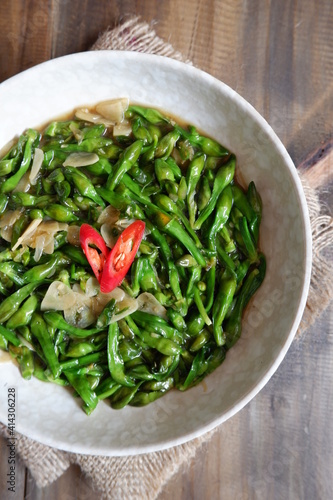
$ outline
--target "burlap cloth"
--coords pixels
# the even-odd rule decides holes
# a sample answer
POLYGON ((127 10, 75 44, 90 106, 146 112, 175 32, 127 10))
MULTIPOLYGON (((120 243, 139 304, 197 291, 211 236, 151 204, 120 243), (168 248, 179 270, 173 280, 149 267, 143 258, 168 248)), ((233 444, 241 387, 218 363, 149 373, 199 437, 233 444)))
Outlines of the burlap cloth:
MULTIPOLYGON (((159 452, 144 454, 138 456, 112 457, 81 455, 61 451, 41 444, 21 435, 17 435, 16 449, 21 459, 28 468, 39 487, 44 487, 52 483, 72 464, 78 464, 83 472, 92 480, 93 487, 100 491, 106 499, 155 499, 171 476, 184 464, 189 464, 196 452, 204 442, 208 442, 215 430, 203 436, 181 445, 159 452)), ((325 256, 325 251, 333 242, 333 219, 323 210, 319 201, 319 192, 308 185, 304 175, 301 176, 310 214, 313 240, 313 262, 311 282, 307 303, 298 334, 308 328, 323 311, 333 297, 332 276, 333 266, 325 256)), ((134 16, 118 26, 102 34, 92 48, 94 50, 108 49, 112 50, 135 50, 174 58, 188 63, 179 52, 175 51, 172 46, 159 38, 151 26, 134 16)), ((0 432, 6 437, 6 427, 0 423, 0 432)))

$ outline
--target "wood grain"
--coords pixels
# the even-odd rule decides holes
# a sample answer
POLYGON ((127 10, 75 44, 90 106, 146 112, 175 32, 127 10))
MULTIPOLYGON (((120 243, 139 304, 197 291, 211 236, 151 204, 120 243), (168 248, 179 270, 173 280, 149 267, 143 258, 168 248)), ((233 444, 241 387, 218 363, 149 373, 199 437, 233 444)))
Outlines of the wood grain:
MULTIPOLYGON (((0 82, 27 68, 51 58, 88 49, 102 31, 134 13, 151 23, 159 36, 172 44, 197 66, 228 84, 252 104, 266 119, 281 139, 295 163, 307 176, 312 184, 321 189, 321 198, 327 206, 328 213, 332 214, 333 200, 333 3, 329 0, 286 0, 279 2, 264 0, 167 0, 98 0, 0 0, 0 82)), ((239 413, 220 427, 214 437, 199 450, 195 459, 176 474, 160 495, 159 500, 243 499, 256 500, 331 500, 333 496, 333 460, 331 451, 333 444, 333 304, 301 338, 294 342, 281 366, 259 395, 239 413)), ((17 466, 17 499, 41 500, 102 499, 74 465, 52 485, 41 491, 20 462, 17 466)), ((0 499, 9 499, 4 480, 7 469, 6 440, 0 439, 0 499)))

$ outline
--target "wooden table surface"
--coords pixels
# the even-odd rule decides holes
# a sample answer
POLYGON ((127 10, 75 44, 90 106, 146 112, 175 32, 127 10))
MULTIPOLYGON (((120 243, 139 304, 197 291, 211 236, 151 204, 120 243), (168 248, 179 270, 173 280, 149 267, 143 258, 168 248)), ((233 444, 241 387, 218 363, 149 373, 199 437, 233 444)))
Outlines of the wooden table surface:
MULTIPOLYGON (((333 4, 331 0, 163 0, 0 0, 0 82, 19 72, 48 59, 89 49, 101 32, 129 14, 140 14, 143 20, 153 23, 158 35, 168 41, 196 65, 228 84, 252 104, 269 122, 284 143, 297 167, 317 151, 308 173, 314 183, 321 188, 321 199, 326 203, 326 212, 332 215, 333 199, 333 157, 331 148, 333 127, 333 4)), ((195 459, 175 475, 160 495, 159 500, 208 499, 299 499, 312 500, 333 498, 333 423, 333 303, 301 337, 294 341, 286 357, 273 377, 256 398, 234 417, 222 425, 215 437, 198 451, 195 459)), ((17 470, 17 488, 15 499, 100 499, 99 495, 92 492, 90 483, 82 476, 78 467, 73 466, 51 486, 40 490, 22 463, 17 470)), ((7 466, 6 442, 2 439, 0 455, 0 499, 14 498, 13 494, 7 493, 4 482, 7 466)))

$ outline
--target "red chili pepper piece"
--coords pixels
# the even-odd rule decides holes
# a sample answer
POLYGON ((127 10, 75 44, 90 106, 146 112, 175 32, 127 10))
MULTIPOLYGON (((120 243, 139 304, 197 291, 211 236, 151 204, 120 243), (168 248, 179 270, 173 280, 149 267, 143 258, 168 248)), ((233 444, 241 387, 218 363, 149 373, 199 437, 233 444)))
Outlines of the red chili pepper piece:
POLYGON ((109 254, 105 263, 100 283, 100 288, 102 293, 109 293, 121 283, 128 271, 135 257, 143 237, 145 227, 145 223, 139 220, 137 220, 131 224, 122 232, 113 248, 109 254))
POLYGON ((80 243, 83 251, 98 281, 100 282, 102 275, 103 269, 107 258, 110 252, 109 251, 102 236, 91 226, 87 224, 83 224, 80 228, 80 243))

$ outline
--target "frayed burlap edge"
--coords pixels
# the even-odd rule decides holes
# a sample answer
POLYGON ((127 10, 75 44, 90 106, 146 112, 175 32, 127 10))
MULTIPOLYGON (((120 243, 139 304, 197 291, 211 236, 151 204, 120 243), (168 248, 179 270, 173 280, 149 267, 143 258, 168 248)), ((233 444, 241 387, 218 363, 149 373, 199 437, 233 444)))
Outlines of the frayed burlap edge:
POLYGON ((158 37, 152 25, 141 21, 139 15, 128 19, 118 26, 109 29, 102 33, 96 42, 91 48, 91 50, 127 50, 165 56, 190 64, 192 64, 190 60, 185 59, 181 53, 175 50, 171 44, 158 37))
MULTIPOLYGON (((199 438, 163 451, 144 454, 138 456, 116 457, 95 456, 74 454, 55 449, 32 440, 16 433, 16 448, 21 459, 28 468, 39 487, 48 486, 65 472, 71 464, 77 464, 91 480, 94 487, 100 491, 103 497, 112 500, 127 498, 134 500, 154 500, 158 495, 167 481, 183 466, 188 465, 203 444, 208 442, 216 429, 199 438)), ((323 251, 333 243, 333 219, 322 213, 318 193, 308 185, 305 176, 301 176, 303 186, 308 205, 313 239, 313 259, 310 289, 304 314, 298 331, 298 335, 311 325, 327 306, 333 296, 332 280, 331 279, 333 266, 324 258, 323 251)), ((133 50, 167 56, 185 62, 190 63, 168 43, 158 37, 150 24, 141 21, 138 17, 127 18, 121 25, 104 32, 93 46, 91 50, 133 50)), ((7 437, 7 428, 0 423, 0 434, 7 437)))
POLYGON ((333 265, 331 261, 327 259, 324 254, 326 249, 333 246, 333 218, 325 213, 325 207, 322 206, 319 200, 319 193, 308 184, 305 174, 300 175, 304 192, 306 197, 309 213, 312 237, 312 265, 310 286, 306 305, 296 337, 300 337, 303 332, 312 325, 325 309, 333 298, 333 287, 332 283, 333 265))

